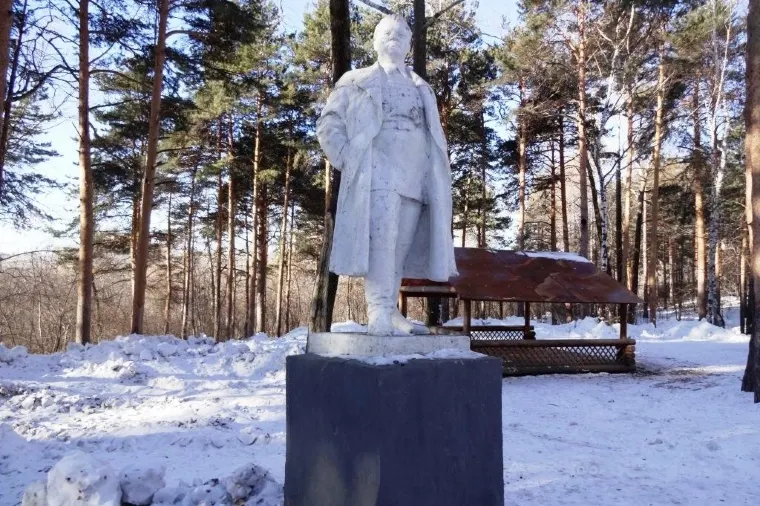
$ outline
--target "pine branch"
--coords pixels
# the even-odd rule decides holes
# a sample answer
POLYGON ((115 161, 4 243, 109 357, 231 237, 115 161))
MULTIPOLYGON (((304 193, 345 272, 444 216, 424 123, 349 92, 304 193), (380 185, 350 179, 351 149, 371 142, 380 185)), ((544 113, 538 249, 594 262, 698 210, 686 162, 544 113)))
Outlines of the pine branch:
POLYGON ((450 4, 427 19, 423 28, 427 29, 433 24, 444 14, 458 5, 462 4, 466 0, 456 0, 450 4))
MULTIPOLYGON (((377 3, 372 0, 358 0, 362 3, 370 7, 375 9, 384 14, 389 15, 394 14, 391 10, 383 5, 377 3)), ((463 1, 465 0, 458 0, 463 1)))

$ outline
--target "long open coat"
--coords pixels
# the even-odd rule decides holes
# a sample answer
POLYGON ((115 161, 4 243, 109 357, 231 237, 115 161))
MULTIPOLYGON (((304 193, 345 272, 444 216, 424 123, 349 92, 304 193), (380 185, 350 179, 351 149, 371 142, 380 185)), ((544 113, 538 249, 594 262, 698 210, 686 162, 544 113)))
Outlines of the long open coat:
MULTIPOLYGON (((366 276, 368 270, 369 248, 370 200, 373 161, 372 142, 380 131, 383 121, 382 96, 382 81, 387 78, 379 63, 372 66, 347 72, 336 84, 317 123, 317 134, 319 141, 331 164, 342 172, 333 242, 330 260, 330 270, 337 274, 361 277, 366 276)), ((451 190, 451 174, 446 141, 441 125, 435 97, 431 88, 421 77, 409 71, 423 101, 428 131, 430 170, 425 189, 427 201, 423 207, 415 236, 403 272, 403 277, 444 281, 457 274, 451 230, 452 205, 451 190)))

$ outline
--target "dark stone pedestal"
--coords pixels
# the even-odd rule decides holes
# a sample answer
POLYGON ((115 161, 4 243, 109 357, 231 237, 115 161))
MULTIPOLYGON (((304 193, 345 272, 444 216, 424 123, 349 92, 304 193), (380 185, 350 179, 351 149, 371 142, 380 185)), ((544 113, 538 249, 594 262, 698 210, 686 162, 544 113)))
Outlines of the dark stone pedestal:
POLYGON ((287 438, 285 488, 285 506, 504 506, 501 400, 501 359, 490 357, 467 359, 421 359, 402 364, 376 366, 349 359, 308 354, 287 357, 287 438))

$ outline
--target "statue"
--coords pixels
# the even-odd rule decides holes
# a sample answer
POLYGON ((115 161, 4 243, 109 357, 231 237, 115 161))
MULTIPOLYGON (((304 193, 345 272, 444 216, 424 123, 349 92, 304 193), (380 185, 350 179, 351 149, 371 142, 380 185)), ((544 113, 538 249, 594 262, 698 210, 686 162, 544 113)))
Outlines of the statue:
POLYGON ((347 72, 336 84, 317 123, 317 137, 330 163, 342 173, 329 270, 337 274, 364 278, 368 317, 368 334, 381 336, 427 333, 427 329, 413 325, 398 310, 396 304, 402 277, 445 281, 457 274, 451 230, 452 206, 450 165, 434 93, 425 81, 405 66, 404 61, 410 49, 412 32, 401 16, 391 15, 380 20, 374 31, 374 46, 378 61, 372 66, 347 72))

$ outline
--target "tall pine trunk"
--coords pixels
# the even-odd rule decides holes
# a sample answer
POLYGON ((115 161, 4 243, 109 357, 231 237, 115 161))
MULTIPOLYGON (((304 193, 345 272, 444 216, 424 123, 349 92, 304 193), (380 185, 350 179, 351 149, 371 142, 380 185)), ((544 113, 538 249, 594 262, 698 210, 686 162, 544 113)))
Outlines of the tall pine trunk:
POLYGON ((693 95, 694 118, 693 125, 693 139, 694 149, 693 160, 694 180, 693 184, 695 215, 695 229, 694 233, 695 253, 696 301, 697 315, 700 320, 707 317, 707 266, 706 233, 705 193, 704 188, 706 180, 704 155, 701 142, 701 127, 699 87, 699 79, 697 79, 694 86, 693 95))
MULTIPOLYGON (((12 59, 8 62, 8 47, 4 53, 5 62, 6 60, 4 79, 7 74, 7 82, 4 83, 4 93, 2 96, 2 118, 0 121, 0 195, 2 195, 4 178, 4 170, 10 133, 12 105, 12 96, 19 70, 21 58, 21 51, 25 34, 26 25, 27 8, 28 2, 25 0, 20 12, 16 23, 17 27, 16 39, 12 59)), ((10 23, 9 30, 12 28, 13 19, 12 14, 10 18, 2 21, 10 23)), ((87 36, 89 42, 89 29, 88 27, 87 36)), ((89 79, 89 67, 87 70, 89 79)))
POLYGON ((93 205, 93 177, 91 167, 89 121, 89 80, 90 76, 89 61, 89 0, 80 0, 79 9, 79 102, 78 106, 79 132, 80 211, 80 238, 78 268, 76 335, 76 341, 82 345, 91 342, 92 295, 93 275, 93 248, 94 228, 93 205))
POLYGON ((740 249, 740 271, 738 291, 740 302, 739 308, 740 318, 740 331, 742 334, 746 333, 747 328, 745 319, 747 314, 746 301, 747 294, 746 290, 747 286, 747 252, 748 244, 746 235, 746 231, 743 231, 740 249))
MULTIPOLYGON (((329 178, 332 171, 331 189, 329 203, 326 207, 322 247, 310 313, 310 330, 328 332, 331 326, 333 309, 338 282, 338 276, 333 273, 329 272, 329 261, 332 244, 335 219, 340 182, 340 172, 331 170, 327 164, 329 178)), ((343 74, 351 69, 350 32, 350 8, 348 0, 329 0, 329 5, 331 32, 331 49, 332 79, 333 83, 337 82, 343 74)), ((424 11, 424 1, 420 0, 424 11)))
POLYGON ((481 192, 480 207, 479 211, 480 215, 480 226, 478 246, 484 249, 487 245, 487 178, 488 156, 488 140, 486 128, 486 123, 484 103, 481 103, 480 112, 481 146, 481 192))
POLYGON ((236 192, 234 172, 234 149, 233 126, 233 115, 229 114, 229 120, 227 129, 228 135, 228 190, 227 209, 228 249, 227 270, 228 268, 226 297, 227 307, 224 336, 226 340, 234 337, 235 303, 234 299, 236 274, 235 255, 236 251, 235 246, 236 192))
POLYGON ((632 252, 630 288, 633 293, 638 293, 639 285, 639 273, 641 264, 643 231, 644 225, 645 200, 646 186, 646 176, 644 175, 641 179, 638 195, 638 207, 637 211, 634 235, 634 242, 632 252))
POLYGON ((568 218, 566 186, 565 155, 564 113, 562 108, 559 109, 559 144, 558 148, 559 162, 560 193, 561 207, 561 216, 563 227, 563 251, 568 252, 570 251, 568 218))
POLYGON ((580 0, 577 10, 577 15, 579 38, 577 52, 578 90, 578 113, 577 118, 578 140, 578 154, 579 160, 578 164, 580 187, 580 234, 579 255, 588 258, 589 254, 588 193, 587 183, 588 161, 588 151, 586 127, 585 123, 586 107, 586 26, 585 0, 580 0))
POLYGON ((615 176, 615 245, 616 267, 616 279, 621 283, 625 283, 624 275, 625 269, 622 248, 622 161, 622 153, 617 160, 617 166, 615 176))
POLYGON ((268 208, 267 185, 259 180, 256 202, 256 248, 255 285, 256 310, 255 313, 255 332, 266 332, 266 312, 267 278, 268 256, 267 246, 268 223, 268 208))
POLYGON ((750 263, 750 282, 753 286, 753 321, 747 363, 741 387, 743 391, 754 393, 754 403, 760 402, 760 306, 760 249, 754 239, 760 238, 760 0, 749 0, 749 8, 747 18, 747 37, 746 50, 747 56, 745 121, 746 129, 745 146, 747 203, 746 208, 749 233, 750 263))
POLYGON ((147 267, 150 236, 150 224, 155 184, 155 176, 160 126, 160 113, 166 43, 167 24, 169 13, 169 0, 158 0, 159 10, 158 28, 153 75, 153 80, 145 170, 143 175, 142 196, 140 215, 140 226, 138 236, 138 245, 135 266, 135 279, 133 295, 131 333, 141 334, 143 330, 147 277, 147 267))
POLYGON ((192 283, 192 274, 194 267, 193 242, 193 227, 195 199, 196 173, 197 169, 193 168, 191 174, 190 198, 188 206, 188 213, 186 229, 187 235, 185 246, 185 256, 184 263, 182 311, 181 336, 183 339, 187 337, 187 333, 191 303, 192 283))
POLYGON ((258 94, 256 104, 257 109, 256 118, 256 129, 254 143, 254 154, 252 164, 252 195, 251 216, 252 230, 251 234, 252 240, 252 246, 250 256, 251 271, 252 271, 249 287, 248 299, 249 305, 247 312, 248 318, 246 325, 246 335, 249 336, 255 332, 256 324, 256 265, 257 239, 257 228, 258 220, 257 205, 259 186, 259 167, 261 159, 262 110, 263 104, 261 94, 258 94))
MULTIPOLYGON (((214 267, 216 283, 213 287, 214 289, 214 338, 217 340, 222 340, 222 293, 221 289, 222 283, 222 260, 223 254, 222 247, 223 233, 224 189, 223 168, 219 165, 217 177, 217 203, 215 225, 215 254, 214 267)), ((218 120, 217 153, 217 157, 220 161, 222 157, 222 131, 223 127, 221 116, 218 120)))
POLYGON ((632 269, 630 235, 632 198, 633 196, 633 166, 635 158, 634 131, 634 99, 632 86, 628 86, 628 100, 626 113, 627 125, 627 155, 626 168, 625 201, 623 215, 622 231, 623 235, 622 261, 625 266, 625 284, 631 290, 632 269))
POLYGON ((555 148, 554 139, 553 136, 550 140, 550 149, 551 155, 550 159, 551 163, 551 173, 550 196, 550 247, 551 251, 557 251, 556 203, 556 185, 557 181, 555 159, 555 148))
POLYGON ((285 168, 284 188, 282 212, 280 231, 279 246, 278 277, 276 293, 275 326, 275 331, 277 336, 282 336, 283 310, 283 297, 285 278, 286 253, 289 201, 292 164, 294 163, 292 151, 289 149, 287 156, 285 168))
POLYGON ((171 307, 173 291, 172 278, 172 263, 171 259, 172 247, 172 233, 171 222, 172 202, 171 193, 168 199, 167 221, 166 248, 166 293, 164 313, 164 321, 163 334, 165 335, 169 333, 171 314, 171 307))
POLYGON ((647 251, 648 257, 647 275, 649 322, 656 325, 657 295, 658 224, 659 216, 659 176, 661 161, 661 148, 663 137, 663 127, 665 83, 665 66, 664 57, 665 49, 664 42, 660 42, 659 50, 658 71, 657 100, 655 123, 655 132, 653 154, 653 179, 651 199, 651 216, 649 222, 649 235, 647 251))
POLYGON ((589 179, 591 186, 592 202, 595 215, 595 222, 600 253, 600 270, 611 276, 611 266, 609 259, 608 239, 607 198, 604 186, 604 176, 602 171, 601 164, 598 158, 601 149, 598 138, 596 144, 596 149, 594 154, 597 173, 599 178, 598 193, 592 170, 588 170, 589 179))
POLYGON ((518 213, 517 234, 518 250, 524 250, 525 246, 525 215, 527 154, 527 131, 525 105, 526 84, 524 78, 519 79, 520 101, 518 115, 518 213))
POLYGON ((290 329, 292 324, 291 319, 291 287, 292 275, 293 255, 295 220, 295 203, 291 203, 290 231, 288 243, 286 284, 285 297, 285 325, 286 329, 290 329))
MULTIPOLYGON (((13 19, 12 10, 13 0, 0 0, 0 100, 3 104, 3 110, 8 95, 7 90, 7 77, 9 65, 10 39, 13 19)), ((0 196, 2 196, 4 188, 4 164, 0 160, 0 196)), ((4 118, 0 120, 0 132, 5 128, 4 118)), ((80 32, 80 46, 82 44, 80 32)))

